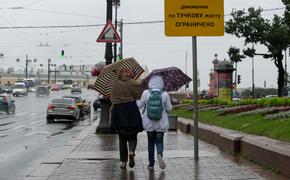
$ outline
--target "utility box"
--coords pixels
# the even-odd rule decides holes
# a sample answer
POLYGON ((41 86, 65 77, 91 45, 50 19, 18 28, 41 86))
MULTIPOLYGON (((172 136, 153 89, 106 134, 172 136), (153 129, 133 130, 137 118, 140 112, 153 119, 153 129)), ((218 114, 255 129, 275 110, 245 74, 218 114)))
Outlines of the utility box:
POLYGON ((177 124, 178 116, 175 114, 168 114, 169 128, 169 130, 174 131, 178 130, 177 129, 177 124))

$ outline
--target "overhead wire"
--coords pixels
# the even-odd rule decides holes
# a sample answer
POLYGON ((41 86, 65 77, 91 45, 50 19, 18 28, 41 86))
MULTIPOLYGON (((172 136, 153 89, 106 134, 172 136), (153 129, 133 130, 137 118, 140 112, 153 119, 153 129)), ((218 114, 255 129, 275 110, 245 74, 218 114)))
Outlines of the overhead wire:
POLYGON ((37 1, 36 1, 22 5, 21 7, 23 8, 24 7, 30 6, 41 2, 45 0, 39 0, 37 1))
POLYGON ((20 9, 34 11, 49 13, 58 14, 66 15, 79 16, 83 17, 96 18, 105 19, 105 17, 96 16, 90 15, 81 14, 69 12, 63 12, 52 10, 45 10, 41 9, 27 8, 23 7, 20 9))
MULTIPOLYGON (((41 29, 62 28, 77 28, 92 27, 103 26, 106 24, 87 24, 83 25, 59 25, 41 26, 23 26, 3 27, 5 26, 0 27, 0 29, 41 29)), ((132 25, 149 24, 155 24, 164 23, 164 20, 156 20, 154 21, 148 21, 130 22, 125 22, 122 24, 127 25, 132 25)), ((262 10, 265 12, 274 11, 285 9, 285 7, 282 7, 278 8, 274 8, 262 10)), ((224 14, 224 16, 231 16, 231 14, 224 14)))
MULTIPOLYGON (((37 42, 36 45, 38 42, 38 41, 30 37, 29 35, 25 34, 26 33, 18 29, 16 30, 22 34, 22 36, 19 34, 15 32, 14 31, 13 29, 9 29, 10 31, 17 35, 17 36, 26 40, 27 40, 31 41, 29 42, 34 41, 33 43, 35 45, 34 43, 37 42)), ((1 19, 10 25, 13 26, 13 24, 12 24, 5 18, 0 16, 0 20, 1 19)))
MULTIPOLYGON (((7 29, 11 28, 16 29, 24 28, 28 29, 35 28, 35 29, 40 28, 77 28, 92 27, 101 26, 105 24, 92 24, 90 25, 60 25, 42 26, 23 26, 5 27, 0 27, 0 29, 7 29)), ((27 4, 22 6, 16 7, 10 7, 16 9, 20 9, 36 11, 51 13, 54 13, 68 15, 80 16, 87 17, 96 18, 100 18, 104 19, 104 17, 94 16, 81 14, 68 12, 63 12, 51 10, 43 10, 39 9, 25 8, 25 6, 31 5, 45 0, 40 0, 32 3, 27 4)), ((158 21, 158 20, 156 21, 149 21, 133 22, 129 22, 125 23, 125 21, 123 24, 131 25, 134 24, 146 24, 161 23, 165 22, 162 20, 158 21)), ((274 11, 285 9, 287 7, 281 7, 277 8, 263 9, 262 13, 263 12, 274 11)), ((231 16, 231 14, 224 14, 224 16, 231 16)))

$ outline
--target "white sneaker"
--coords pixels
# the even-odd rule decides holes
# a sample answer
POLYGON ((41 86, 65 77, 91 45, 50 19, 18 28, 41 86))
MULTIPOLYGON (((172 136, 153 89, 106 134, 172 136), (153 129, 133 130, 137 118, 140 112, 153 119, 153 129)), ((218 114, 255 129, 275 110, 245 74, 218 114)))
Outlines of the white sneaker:
POLYGON ((120 168, 122 169, 126 169, 126 162, 120 162, 120 168))
POLYGON ((159 167, 162 169, 165 169, 166 167, 166 165, 161 155, 159 154, 157 154, 157 158, 159 163, 159 167))
POLYGON ((147 169, 151 171, 154 170, 154 166, 152 166, 148 165, 147 168, 147 169))

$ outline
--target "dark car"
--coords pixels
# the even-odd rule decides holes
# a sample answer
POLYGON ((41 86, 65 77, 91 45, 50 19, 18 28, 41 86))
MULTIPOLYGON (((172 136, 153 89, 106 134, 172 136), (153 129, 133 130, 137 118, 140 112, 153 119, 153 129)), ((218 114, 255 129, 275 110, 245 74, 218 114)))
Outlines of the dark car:
POLYGON ((10 86, 5 86, 3 90, 4 93, 11 94, 13 93, 13 88, 10 86))
POLYGON ((96 111, 101 108, 101 106, 100 99, 98 98, 93 102, 93 107, 95 112, 96 111))
POLYGON ((57 99, 52 99, 51 103, 48 104, 47 111, 47 123, 51 123, 54 122, 55 119, 68 119, 73 121, 74 122, 78 121, 80 116, 80 110, 77 105, 75 99, 69 98, 55 98, 57 99))
POLYGON ((36 96, 48 96, 50 93, 49 88, 46 86, 37 86, 35 92, 36 96))
POLYGON ((15 114, 15 108, 14 99, 11 99, 13 98, 9 95, 5 94, 0 94, 0 111, 3 111, 7 113, 8 114, 15 114))

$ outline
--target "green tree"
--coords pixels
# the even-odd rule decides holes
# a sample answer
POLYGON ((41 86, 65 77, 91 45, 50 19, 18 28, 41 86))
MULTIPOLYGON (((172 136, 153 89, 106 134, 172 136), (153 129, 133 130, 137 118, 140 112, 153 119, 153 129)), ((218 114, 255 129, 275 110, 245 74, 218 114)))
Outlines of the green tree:
MULTIPOLYGON (((254 47, 244 50, 244 54, 249 57, 258 56, 262 56, 265 58, 271 58, 278 70, 278 96, 282 96, 282 89, 284 85, 284 75, 285 71, 283 65, 283 50, 287 47, 290 42, 290 35, 289 26, 290 22, 286 22, 289 17, 289 10, 288 5, 285 12, 284 17, 279 17, 278 15, 274 15, 272 21, 265 19, 261 16, 262 8, 255 9, 251 7, 246 13, 244 10, 238 10, 231 13, 232 17, 233 18, 226 22, 225 31, 230 34, 234 35, 239 38, 244 38, 245 45, 253 44, 260 44, 266 46, 269 52, 263 53, 257 53, 254 47), (288 14, 286 13, 288 8, 288 14)), ((284 3, 289 3, 289 0, 284 0, 284 3)))
MULTIPOLYGON (((285 5, 286 7, 284 15, 286 24, 287 24, 289 28, 290 26, 290 0, 282 0, 282 1, 285 5)), ((290 29, 288 29, 289 35, 290 33, 290 29)))
POLYGON ((230 47, 227 53, 228 53, 230 60, 232 63, 237 63, 243 61, 241 60, 245 58, 245 55, 240 54, 240 49, 235 47, 230 47))
POLYGON ((240 49, 235 47, 230 47, 227 53, 228 53, 230 62, 233 63, 235 63, 235 70, 236 68, 235 75, 235 82, 237 86, 237 63, 242 61, 243 58, 245 58, 245 56, 240 54, 240 49))

